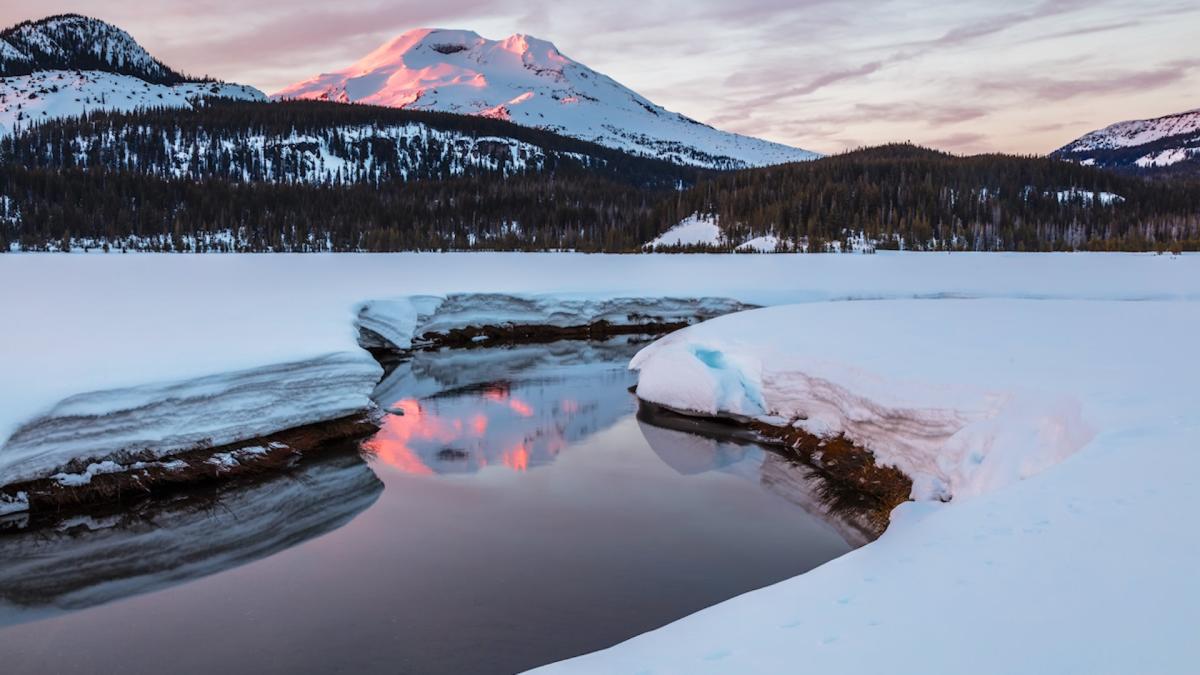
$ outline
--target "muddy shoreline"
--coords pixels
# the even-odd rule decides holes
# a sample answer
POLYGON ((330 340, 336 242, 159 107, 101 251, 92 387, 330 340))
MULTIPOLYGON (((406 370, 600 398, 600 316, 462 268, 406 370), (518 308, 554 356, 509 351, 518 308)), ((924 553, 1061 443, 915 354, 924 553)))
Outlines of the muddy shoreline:
POLYGON ((74 461, 53 476, 5 486, 2 491, 10 495, 24 494, 29 509, 0 518, 0 531, 9 522, 19 522, 21 528, 52 523, 69 516, 92 513, 106 507, 126 508, 140 501, 186 489, 206 486, 285 470, 308 456, 316 455, 332 447, 344 447, 345 442, 364 438, 378 430, 377 415, 365 413, 329 421, 314 423, 227 445, 200 447, 159 458, 130 455, 118 463, 111 461, 74 461), (108 465, 104 472, 89 472, 89 466, 108 465))
POLYGON ((665 406, 639 398, 639 418, 667 428, 741 442, 760 444, 807 468, 820 479, 822 501, 832 514, 841 514, 855 526, 877 538, 888 527, 891 510, 900 504, 910 500, 912 480, 896 468, 878 464, 872 452, 851 442, 842 435, 823 439, 788 424, 774 425, 740 416, 726 415, 706 415, 665 406))

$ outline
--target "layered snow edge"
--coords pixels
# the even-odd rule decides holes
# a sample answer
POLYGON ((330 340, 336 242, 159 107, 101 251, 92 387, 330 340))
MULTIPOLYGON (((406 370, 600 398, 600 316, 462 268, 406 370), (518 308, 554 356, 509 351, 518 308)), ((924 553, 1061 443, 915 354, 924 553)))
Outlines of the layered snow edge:
MULTIPOLYGON (((838 350, 823 349, 797 354, 788 347, 790 334, 809 331, 853 332, 873 320, 869 313, 854 312, 833 322, 820 319, 826 307, 807 306, 773 308, 726 318, 671 334, 637 353, 629 367, 640 372, 636 395, 646 401, 698 414, 756 420, 777 426, 788 425, 819 437, 840 436, 872 452, 881 465, 894 466, 913 480, 912 498, 947 500, 986 493, 1040 472, 1078 451, 1095 435, 1076 397, 1032 388, 1007 389, 950 380, 930 384, 922 375, 895 379, 862 368, 855 360, 832 357, 838 350)), ((966 315, 996 305, 996 301, 941 301, 962 307, 966 315)), ((875 307, 883 314, 893 313, 897 302, 879 307, 875 301, 844 306, 855 311, 875 307)), ((959 331, 971 329, 952 318, 930 317, 959 331)), ((969 373, 971 355, 963 352, 963 362, 951 364, 969 373)), ((929 373, 937 380, 944 365, 930 367, 929 373)), ((991 330, 989 321, 981 321, 979 330, 991 330)))
POLYGON ((91 461, 84 473, 104 472, 105 462, 164 457, 196 448, 221 446, 303 425, 337 419, 370 408, 369 393, 382 374, 382 368, 365 352, 339 352, 299 361, 271 365, 191 379, 77 394, 61 401, 44 414, 19 426, 0 448, 0 486, 56 475, 73 476, 81 472, 62 472, 70 462, 91 461))
POLYGON ((404 351, 420 344, 425 336, 442 334, 471 327, 494 326, 540 326, 558 328, 586 326, 604 322, 612 325, 629 326, 663 323, 692 323, 754 307, 733 299, 720 297, 620 297, 552 295, 526 295, 479 293, 460 293, 441 296, 427 295, 374 300, 363 303, 358 310, 358 326, 366 331, 366 346, 390 346, 404 351))
MULTIPOLYGON (((161 459, 180 452, 235 443, 310 424, 329 421, 370 410, 374 405, 370 397, 384 370, 367 350, 354 348, 308 358, 192 378, 82 393, 65 398, 19 426, 0 446, 0 487, 59 475, 61 485, 86 484, 92 475, 117 471, 128 464, 161 459)), ((621 325, 693 322, 752 307, 727 298, 562 296, 478 293, 408 296, 362 302, 357 308, 356 327, 384 344, 361 343, 361 347, 384 346, 407 349, 419 344, 422 336, 482 325, 571 327, 606 322, 621 325)), ((27 509, 27 499, 0 492, 0 515, 27 509)))

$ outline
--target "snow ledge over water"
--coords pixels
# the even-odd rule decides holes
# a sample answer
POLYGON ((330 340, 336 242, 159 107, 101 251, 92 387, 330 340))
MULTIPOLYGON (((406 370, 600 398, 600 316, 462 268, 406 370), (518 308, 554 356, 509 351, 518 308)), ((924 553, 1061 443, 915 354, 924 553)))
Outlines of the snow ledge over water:
POLYGON ((794 417, 812 433, 843 433, 917 478, 913 496, 930 499, 902 504, 882 538, 802 575, 722 603, 611 648, 539 669, 538 673, 778 673, 787 672, 850 673, 1180 673, 1193 664, 1200 603, 1200 539, 1185 532, 1200 476, 1199 361, 1188 357, 1200 324, 1200 309, 1195 302, 948 299, 847 302, 772 307, 724 317, 668 335, 636 355, 639 397, 691 410, 794 417))

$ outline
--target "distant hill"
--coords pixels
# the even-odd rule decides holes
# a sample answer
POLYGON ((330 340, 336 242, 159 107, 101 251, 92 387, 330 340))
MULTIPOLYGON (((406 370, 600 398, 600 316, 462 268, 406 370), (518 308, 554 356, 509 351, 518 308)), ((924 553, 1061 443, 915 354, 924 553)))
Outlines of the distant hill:
POLYGON ((356 251, 456 249, 635 251, 681 221, 690 232, 656 239, 668 250, 683 250, 696 243, 720 250, 870 250, 883 249, 1015 251, 1084 250, 1200 250, 1200 189, 1187 181, 1152 182, 1047 158, 990 155, 959 157, 911 146, 886 146, 790 165, 700 176, 694 187, 680 191, 663 179, 642 184, 597 165, 556 159, 552 168, 506 173, 488 165, 415 180, 330 182, 237 180, 149 174, 121 167, 81 169, 82 161, 38 169, 10 163, 0 173, 0 247, 46 250, 81 247, 179 251, 356 251))
POLYGON ((571 170, 589 172, 618 182, 650 189, 673 189, 694 184, 704 171, 656 159, 632 155, 599 145, 495 119, 459 115, 317 101, 254 102, 214 99, 194 109, 161 109, 126 112, 100 112, 43 123, 17 135, 0 139, 0 160, 27 168, 117 170, 168 179, 325 184, 371 184, 446 179, 466 175, 556 174, 571 170))
POLYGON ((192 80, 167 66, 152 56, 125 31, 104 21, 75 14, 63 14, 32 21, 27 21, 0 31, 0 76, 6 77, 50 70, 91 70, 131 76, 155 84, 177 84, 192 80))
POLYGON ((1190 175, 1200 177, 1200 109, 1149 119, 1120 122, 1087 134, 1055 151, 1052 156, 1090 166, 1102 167, 1127 173, 1154 176, 1190 175))
POLYGON ((864 149, 810 162, 749 170, 715 177, 661 204, 655 218, 665 225, 694 222, 697 218, 719 224, 723 246, 733 248, 740 242, 781 242, 780 248, 813 250, 877 248, 905 248, 927 250, 1062 250, 1095 249, 1149 250, 1174 247, 1200 248, 1200 192, 1193 183, 1157 184, 1055 159, 994 154, 962 157, 903 143, 864 149))
POLYGON ((79 15, 67 14, 22 23, 0 31, 0 137, 55 119, 77 116, 89 111, 104 110, 126 111, 153 108, 191 108, 196 101, 217 98, 265 100, 265 95, 253 87, 188 77, 170 68, 152 56, 126 32, 104 21, 79 15))

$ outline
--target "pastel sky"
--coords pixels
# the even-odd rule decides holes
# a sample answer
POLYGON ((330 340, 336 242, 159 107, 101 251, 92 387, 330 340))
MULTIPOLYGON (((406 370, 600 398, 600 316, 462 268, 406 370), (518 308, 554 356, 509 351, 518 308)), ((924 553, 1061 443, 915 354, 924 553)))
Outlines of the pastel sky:
POLYGON ((1011 0, 1007 1, 879 0, 837 2, 830 0, 610 0, 606 2, 430 0, 7 0, 0 7, 0 25, 67 11, 96 16, 122 26, 164 62, 180 70, 255 85, 268 93, 316 73, 343 68, 396 34, 421 26, 470 29, 492 39, 523 32, 554 42, 563 53, 610 76, 660 104, 720 127, 827 153, 880 142, 908 140, 961 153, 994 151, 1043 154, 1090 130, 1123 119, 1151 117, 1200 107, 1200 2, 1193 0, 1011 0))

